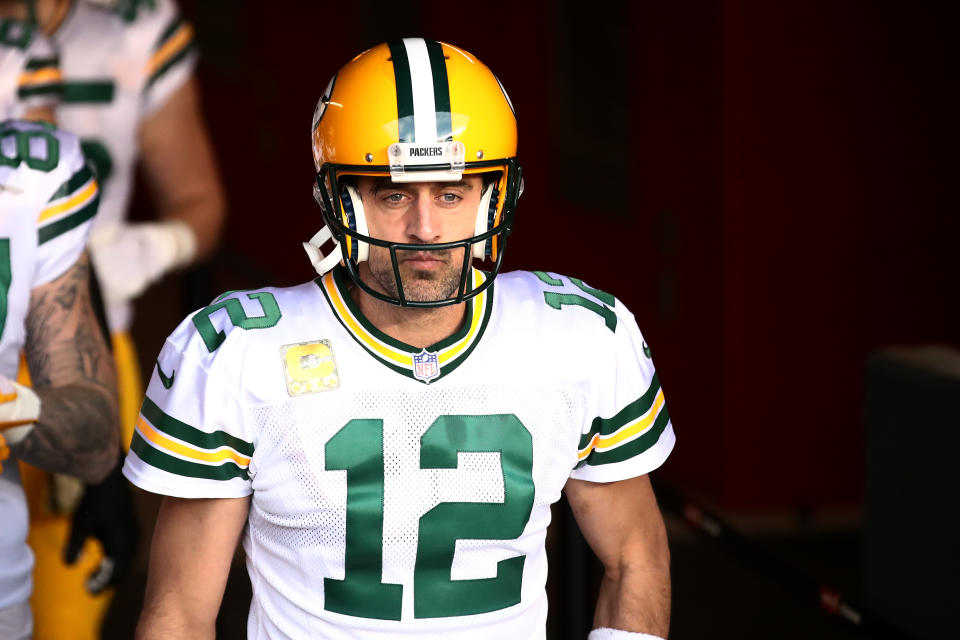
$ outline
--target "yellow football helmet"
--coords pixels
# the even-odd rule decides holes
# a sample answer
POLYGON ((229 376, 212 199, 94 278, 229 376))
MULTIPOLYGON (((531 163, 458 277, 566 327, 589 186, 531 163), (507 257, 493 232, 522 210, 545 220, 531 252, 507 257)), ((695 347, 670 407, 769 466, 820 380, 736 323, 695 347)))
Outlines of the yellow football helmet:
POLYGON ((516 120, 512 105, 501 83, 483 63, 466 51, 444 43, 420 38, 410 38, 382 43, 356 56, 331 79, 315 110, 312 127, 312 142, 316 173, 315 196, 322 209, 326 226, 304 245, 316 269, 321 275, 342 261, 354 282, 373 297, 404 306, 439 306, 461 302, 491 285, 501 266, 507 238, 512 229, 517 200, 522 192, 522 172, 516 158, 517 138, 516 120), (388 176, 395 182, 458 181, 465 174, 486 173, 474 236, 459 241, 428 245, 387 242, 368 235, 362 203, 348 176, 388 176), (405 299, 396 251, 465 249, 460 287, 455 297, 433 301, 412 301, 405 299), (357 264, 367 259, 370 244, 389 248, 399 291, 398 297, 387 296, 367 286, 358 275, 357 264), (494 264, 489 277, 476 289, 468 288, 471 259, 490 258, 494 264), (332 239, 338 246, 325 257, 320 251, 320 245, 332 239))

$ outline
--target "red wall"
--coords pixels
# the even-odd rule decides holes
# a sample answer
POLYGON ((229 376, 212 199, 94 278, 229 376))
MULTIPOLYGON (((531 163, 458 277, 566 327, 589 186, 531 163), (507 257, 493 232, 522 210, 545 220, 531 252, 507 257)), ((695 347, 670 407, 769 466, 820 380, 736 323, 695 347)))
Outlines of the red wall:
POLYGON ((869 350, 890 342, 941 341, 957 343, 956 256, 958 199, 948 174, 958 130, 955 119, 956 93, 950 86, 949 15, 928 9, 890 9, 870 3, 798 3, 787 9, 778 3, 725 2, 723 58, 723 170, 725 399, 724 498, 744 506, 850 504, 862 495, 862 384, 864 360, 869 350))
MULTIPOLYGON (((607 32, 583 29, 598 78, 604 64, 621 64, 626 72, 598 87, 590 72, 571 79, 562 63, 569 33, 561 28, 557 3, 516 2, 500 15, 496 4, 479 7, 431 0, 385 14, 305 1, 284 3, 287 14, 264 15, 260 4, 241 3, 228 15, 203 2, 186 2, 185 12, 196 21, 204 56, 200 71, 207 112, 232 203, 224 256, 237 273, 229 286, 296 283, 312 275, 298 243, 321 226, 311 195, 312 165, 307 136, 314 103, 336 68, 364 48, 392 36, 427 35, 465 47, 494 69, 508 88, 520 120, 520 155, 528 181, 506 263, 512 268, 542 268, 568 273, 618 295, 633 310, 655 353, 679 440, 662 477, 735 508, 800 508, 856 504, 862 496, 862 372, 867 352, 889 342, 939 341, 960 344, 955 248, 957 241, 955 52, 947 28, 957 20, 955 9, 827 2, 638 3, 600 21, 620 29, 615 43, 607 32), (562 152, 570 127, 588 138, 595 127, 598 145, 583 144, 582 163, 604 160, 613 152, 624 170, 622 206, 615 210, 589 206, 590 188, 562 152), (614 118, 602 108, 606 87, 629 104, 614 118)), ((590 9, 566 2, 562 19, 574 24, 590 9)))

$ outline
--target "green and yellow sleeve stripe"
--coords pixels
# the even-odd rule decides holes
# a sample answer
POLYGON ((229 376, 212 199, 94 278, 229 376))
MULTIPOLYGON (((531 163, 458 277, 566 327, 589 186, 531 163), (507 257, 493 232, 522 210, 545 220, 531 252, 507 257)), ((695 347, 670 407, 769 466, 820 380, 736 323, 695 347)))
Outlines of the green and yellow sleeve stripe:
POLYGON ((669 415, 666 408, 662 389, 657 375, 655 373, 646 392, 639 398, 625 407, 611 418, 605 419, 599 417, 594 420, 589 431, 582 435, 578 448, 578 466, 589 464, 593 466, 620 462, 641 454, 656 444, 669 422, 669 415))
POLYGON ((254 449, 253 444, 222 431, 204 432, 164 413, 153 401, 146 396, 131 444, 131 448, 139 458, 148 464, 164 471, 182 476, 214 480, 249 479, 248 469, 254 449))
POLYGON ((38 243, 42 244, 79 226, 94 217, 97 211, 100 196, 97 183, 89 166, 84 166, 67 180, 55 191, 38 217, 38 243))
POLYGON ((161 35, 150 59, 147 63, 145 71, 147 81, 145 86, 149 88, 171 68, 187 56, 194 44, 194 31, 192 25, 177 17, 168 26, 161 35))
POLYGON ((57 96, 63 93, 63 79, 59 64, 59 58, 54 56, 47 58, 36 58, 28 60, 24 70, 20 75, 18 79, 17 95, 19 99, 23 100, 39 96, 57 96))

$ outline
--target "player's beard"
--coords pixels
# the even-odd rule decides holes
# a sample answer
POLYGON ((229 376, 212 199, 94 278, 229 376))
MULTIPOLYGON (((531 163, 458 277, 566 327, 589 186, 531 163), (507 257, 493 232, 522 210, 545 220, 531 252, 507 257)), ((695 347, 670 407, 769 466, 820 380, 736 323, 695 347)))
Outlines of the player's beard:
MULTIPOLYGON (((455 297, 459 290, 463 265, 463 254, 465 249, 459 248, 441 251, 430 251, 431 257, 443 262, 441 268, 429 270, 416 269, 404 261, 405 256, 409 257, 414 252, 406 251, 398 251, 397 256, 404 296, 407 301, 423 302, 438 301, 455 297)), ((400 298, 400 289, 393 269, 388 250, 371 247, 368 265, 372 277, 382 291, 391 297, 400 298)))

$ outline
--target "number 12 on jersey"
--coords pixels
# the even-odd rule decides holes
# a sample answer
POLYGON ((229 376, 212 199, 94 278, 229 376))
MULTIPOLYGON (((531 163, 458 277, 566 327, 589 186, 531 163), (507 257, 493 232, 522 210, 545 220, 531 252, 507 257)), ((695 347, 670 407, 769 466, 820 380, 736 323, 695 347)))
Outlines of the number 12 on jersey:
MULTIPOLYGON (((568 277, 568 280, 584 293, 588 294, 596 300, 577 294, 563 293, 548 291, 543 292, 544 300, 550 307, 559 310, 566 305, 572 305, 582 307, 599 315, 604 321, 607 328, 615 332, 617 324, 617 315, 611 308, 615 303, 615 297, 603 291, 587 286, 580 279, 568 277)), ((543 282, 549 286, 564 287, 564 282, 541 271, 532 272, 543 282)))
MULTIPOLYGON (((459 452, 499 452, 504 490, 503 503, 447 502, 439 504, 420 517, 414 579, 414 618, 431 618, 470 615, 499 610, 520 603, 524 555, 499 561, 495 578, 452 580, 451 571, 457 540, 507 540, 519 537, 526 526, 534 501, 532 436, 516 416, 504 414, 480 416, 439 416, 420 439, 421 469, 457 469, 459 452)), ((383 420, 362 419, 350 421, 325 444, 326 469, 347 471, 345 579, 324 578, 325 609, 339 613, 368 618, 401 620, 402 585, 382 582, 384 494, 383 420)))

